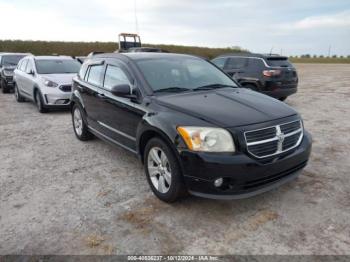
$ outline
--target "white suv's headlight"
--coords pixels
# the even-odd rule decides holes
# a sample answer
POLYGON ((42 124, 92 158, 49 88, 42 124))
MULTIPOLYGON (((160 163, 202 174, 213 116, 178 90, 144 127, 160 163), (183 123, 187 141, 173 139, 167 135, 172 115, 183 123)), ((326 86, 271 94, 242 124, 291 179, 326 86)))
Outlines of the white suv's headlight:
POLYGON ((235 146, 231 134, 226 130, 221 128, 199 127, 185 126, 181 126, 177 128, 180 135, 181 135, 189 149, 193 151, 216 152, 235 152, 235 146))
POLYGON ((45 80, 44 83, 46 86, 51 87, 57 87, 58 85, 58 84, 50 80, 45 80))

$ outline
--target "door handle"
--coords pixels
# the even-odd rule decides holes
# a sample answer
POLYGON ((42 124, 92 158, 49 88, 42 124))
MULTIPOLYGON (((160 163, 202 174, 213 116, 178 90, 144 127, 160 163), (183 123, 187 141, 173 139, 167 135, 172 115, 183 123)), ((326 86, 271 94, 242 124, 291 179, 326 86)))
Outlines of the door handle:
POLYGON ((99 93, 98 92, 97 97, 101 99, 106 99, 106 96, 104 94, 99 93))

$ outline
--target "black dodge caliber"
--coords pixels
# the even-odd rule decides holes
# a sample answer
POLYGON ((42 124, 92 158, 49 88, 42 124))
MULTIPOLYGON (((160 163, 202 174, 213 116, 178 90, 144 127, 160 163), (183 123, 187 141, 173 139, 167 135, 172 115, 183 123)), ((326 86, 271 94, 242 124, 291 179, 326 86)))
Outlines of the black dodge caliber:
POLYGON ((144 165, 147 179, 154 194, 163 201, 172 202, 187 192, 197 196, 218 199, 233 199, 249 197, 269 190, 295 178, 306 165, 311 151, 311 137, 304 129, 302 119, 298 113, 286 104, 262 94, 246 89, 239 88, 237 83, 215 66, 209 62, 197 57, 186 55, 158 53, 126 53, 124 54, 101 54, 93 56, 85 61, 78 76, 73 80, 72 111, 73 128, 78 140, 88 140, 95 136, 126 149, 139 156, 144 165))

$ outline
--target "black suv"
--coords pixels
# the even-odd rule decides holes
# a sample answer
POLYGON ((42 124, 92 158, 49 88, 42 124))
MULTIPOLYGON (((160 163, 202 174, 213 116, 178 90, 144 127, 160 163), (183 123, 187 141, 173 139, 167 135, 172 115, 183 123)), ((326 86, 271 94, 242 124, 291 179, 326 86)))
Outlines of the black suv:
POLYGON ((14 89, 14 83, 13 79, 14 71, 17 66, 18 63, 21 59, 30 54, 14 53, 0 53, 0 84, 3 93, 7 93, 14 89))
POLYGON ((223 70, 241 84, 241 86, 263 93, 283 101, 289 96, 297 92, 298 80, 298 76, 296 70, 293 65, 289 62, 287 57, 276 55, 267 55, 248 53, 238 53, 236 54, 230 54, 222 55, 212 60, 213 63, 223 70))
POLYGON ((203 59, 189 55, 154 53, 125 53, 121 54, 103 54, 92 56, 85 61, 78 76, 74 77, 71 104, 73 128, 77 138, 83 141, 95 136, 121 147, 139 156, 144 165, 147 179, 155 195, 164 201, 173 202, 184 193, 188 192, 198 196, 220 199, 231 199, 248 197, 271 189, 295 178, 307 164, 311 149, 311 137, 304 129, 300 115, 289 106, 277 100, 245 88, 239 88, 235 81, 209 62, 203 59))

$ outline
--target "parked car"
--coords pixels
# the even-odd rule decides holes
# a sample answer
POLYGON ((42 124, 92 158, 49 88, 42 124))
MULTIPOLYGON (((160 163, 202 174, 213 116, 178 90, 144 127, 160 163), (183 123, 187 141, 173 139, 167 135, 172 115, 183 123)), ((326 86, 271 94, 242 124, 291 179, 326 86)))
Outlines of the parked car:
POLYGON ((168 51, 160 48, 152 47, 136 47, 134 48, 130 48, 125 52, 132 52, 130 53, 137 52, 156 52, 169 53, 168 51))
POLYGON ((72 79, 78 72, 81 66, 80 63, 71 57, 65 56, 27 56, 20 61, 14 73, 15 89, 15 94, 17 102, 22 102, 26 99, 36 102, 39 112, 43 113, 53 108, 69 108, 71 93, 72 79))
POLYGON ((1 84, 0 84, 3 93, 7 93, 13 90, 14 85, 13 78, 14 70, 16 67, 19 61, 24 57, 28 55, 29 54, 17 53, 0 53, 0 80, 1 84))
POLYGON ((307 164, 311 149, 311 136, 304 128, 301 117, 294 109, 275 99, 245 88, 238 88, 236 82, 208 61, 189 55, 158 53, 124 53, 122 54, 104 54, 96 55, 85 61, 79 73, 73 80, 73 90, 71 107, 73 128, 77 138, 83 141, 91 139, 95 136, 121 147, 139 156, 144 165, 146 176, 151 189, 159 199, 169 202, 175 201, 187 191, 196 196, 218 199, 231 199, 249 197, 266 191, 294 179, 307 164))
POLYGON ((239 53, 235 54, 228 54, 220 56, 212 60, 212 62, 240 83, 241 86, 257 91, 281 100, 283 101, 289 96, 297 92, 298 80, 297 72, 293 65, 289 61, 287 57, 276 55, 267 55, 248 53, 239 53))

